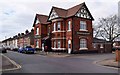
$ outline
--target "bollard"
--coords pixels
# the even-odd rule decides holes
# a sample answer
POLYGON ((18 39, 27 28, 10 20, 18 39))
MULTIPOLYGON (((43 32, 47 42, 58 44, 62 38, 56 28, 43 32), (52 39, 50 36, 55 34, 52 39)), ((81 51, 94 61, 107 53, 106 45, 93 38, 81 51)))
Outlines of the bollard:
POLYGON ((116 48, 116 53, 115 51, 116 57, 116 61, 119 62, 120 62, 120 47, 118 48, 116 48))

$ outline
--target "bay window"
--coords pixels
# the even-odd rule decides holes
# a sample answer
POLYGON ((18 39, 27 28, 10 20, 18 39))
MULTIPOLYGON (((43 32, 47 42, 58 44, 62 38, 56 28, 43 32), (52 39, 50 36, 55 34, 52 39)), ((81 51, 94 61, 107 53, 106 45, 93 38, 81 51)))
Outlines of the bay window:
POLYGON ((57 45, 59 49, 61 45, 60 46, 61 43, 59 39, 58 41, 58 45, 57 45))
POLYGON ((57 25, 57 30, 60 31, 60 22, 58 22, 57 25))
POLYGON ((71 21, 68 21, 68 31, 72 30, 71 29, 71 21))
POLYGON ((55 22, 53 28, 55 32, 56 30, 56 24, 55 22))
POLYGON ((54 48, 56 48, 56 41, 54 39, 53 44, 54 42, 54 48))

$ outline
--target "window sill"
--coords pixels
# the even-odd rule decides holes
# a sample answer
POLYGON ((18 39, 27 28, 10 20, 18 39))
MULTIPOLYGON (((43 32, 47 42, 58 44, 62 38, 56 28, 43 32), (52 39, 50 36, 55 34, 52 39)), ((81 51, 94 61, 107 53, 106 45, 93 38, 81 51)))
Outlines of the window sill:
POLYGON ((66 50, 66 48, 51 48, 54 50, 66 50))
POLYGON ((70 32, 72 30, 67 30, 67 32, 70 32))
POLYGON ((79 31, 89 31, 84 29, 83 29, 79 29, 79 31))
POLYGON ((59 32, 66 32, 64 31, 52 31, 52 33, 59 32))
POLYGON ((79 48, 79 50, 88 50, 88 48, 79 48))

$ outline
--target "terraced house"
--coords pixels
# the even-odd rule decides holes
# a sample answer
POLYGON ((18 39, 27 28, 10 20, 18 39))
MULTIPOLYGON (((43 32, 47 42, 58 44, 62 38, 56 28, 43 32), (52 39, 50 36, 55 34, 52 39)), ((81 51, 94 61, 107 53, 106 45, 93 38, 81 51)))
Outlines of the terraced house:
POLYGON ((93 34, 92 21, 94 20, 90 12, 85 3, 81 3, 81 4, 75 6, 68 9, 65 9, 56 7, 52 7, 51 12, 50 10, 49 16, 42 15, 36 14, 36 15, 33 26, 34 28, 35 41, 34 42, 34 47, 39 48, 44 50, 45 49, 55 51, 67 51, 68 53, 75 52, 83 50, 93 50, 93 44, 92 46, 93 38, 93 34))

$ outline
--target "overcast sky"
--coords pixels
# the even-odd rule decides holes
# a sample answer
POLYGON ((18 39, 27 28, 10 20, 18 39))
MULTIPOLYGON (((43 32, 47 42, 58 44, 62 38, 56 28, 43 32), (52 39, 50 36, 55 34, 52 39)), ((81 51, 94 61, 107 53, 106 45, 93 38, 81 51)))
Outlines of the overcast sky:
POLYGON ((37 13, 40 14, 49 15, 50 9, 51 11, 52 6, 54 6, 62 8, 67 9, 74 6, 79 4, 83 2, 85 2, 88 8, 93 16, 95 20, 95 22, 98 18, 105 17, 106 17, 110 15, 117 14, 118 10, 118 1, 120 0, 3 0, 1 1, 0 2, 0 40, 5 40, 3 39, 8 38, 18 34, 18 33, 22 33, 25 32, 26 29, 31 30, 33 25, 33 21, 35 17, 36 12, 37 13))

